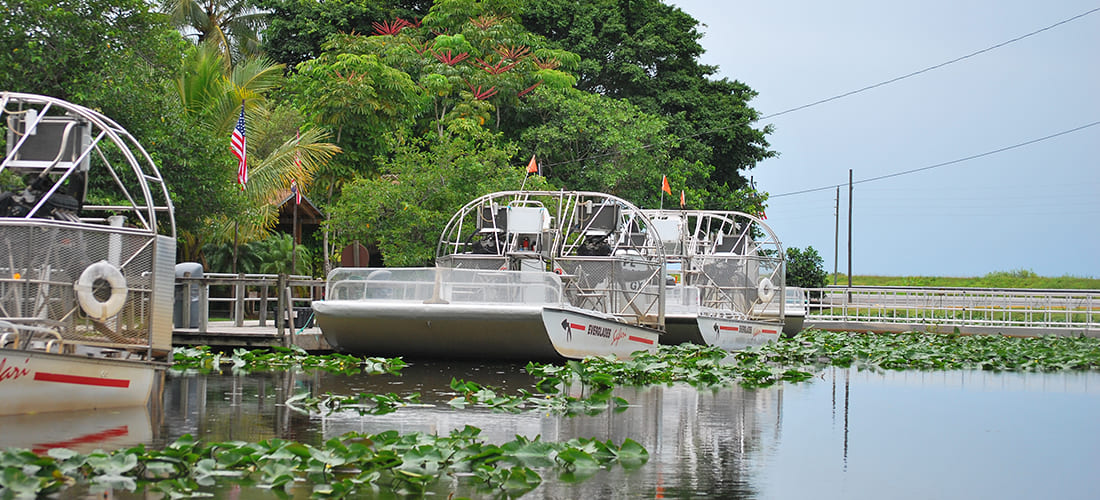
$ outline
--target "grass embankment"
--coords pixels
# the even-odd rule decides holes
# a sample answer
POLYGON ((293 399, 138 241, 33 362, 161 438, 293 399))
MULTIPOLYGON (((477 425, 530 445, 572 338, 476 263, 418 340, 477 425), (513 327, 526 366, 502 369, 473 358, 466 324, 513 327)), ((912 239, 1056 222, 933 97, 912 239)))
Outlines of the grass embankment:
MULTIPOLYGON (((930 287, 1015 288, 1028 289, 1049 289, 1100 290, 1100 279, 1074 276, 1048 277, 1040 276, 1030 271, 993 272, 980 277, 884 276, 854 275, 851 283, 856 286, 907 286, 930 287)), ((838 275, 837 285, 847 285, 847 275, 838 275)), ((832 277, 829 276, 828 284, 832 284, 832 277)))

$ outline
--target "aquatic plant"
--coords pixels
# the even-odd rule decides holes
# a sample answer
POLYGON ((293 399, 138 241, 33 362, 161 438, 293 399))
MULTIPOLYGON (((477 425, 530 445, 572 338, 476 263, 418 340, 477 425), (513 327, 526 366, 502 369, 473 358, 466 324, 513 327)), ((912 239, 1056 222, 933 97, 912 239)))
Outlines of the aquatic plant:
POLYGON ((41 456, 28 450, 11 449, 0 452, 0 497, 31 497, 54 494, 74 485, 83 485, 92 490, 108 488, 133 492, 142 489, 161 493, 168 498, 211 496, 201 488, 213 486, 216 480, 238 481, 289 494, 296 483, 304 481, 312 485, 312 498, 351 498, 381 486, 399 495, 422 495, 445 476, 453 476, 455 485, 471 485, 480 495, 515 497, 530 491, 542 483, 538 470, 556 470, 560 475, 581 478, 617 463, 626 468, 636 468, 648 461, 648 452, 639 444, 627 438, 621 445, 592 439, 572 439, 566 442, 549 442, 517 436, 515 440, 497 446, 479 439, 480 429, 468 425, 445 436, 388 431, 372 435, 352 433, 328 440, 320 447, 279 439, 264 440, 257 443, 235 442, 202 443, 186 434, 160 451, 148 450, 141 446, 109 453, 99 451, 86 455, 58 447, 41 456))
POLYGON ((655 352, 635 352, 629 361, 610 357, 588 357, 580 361, 569 361, 562 365, 529 363, 525 370, 540 379, 536 386, 549 393, 556 387, 578 382, 590 387, 609 388, 618 385, 643 385, 681 382, 699 386, 720 386, 738 384, 749 387, 763 387, 782 381, 797 382, 813 377, 812 372, 823 365, 852 366, 874 369, 972 369, 1008 371, 1100 370, 1100 339, 1085 337, 1049 336, 1020 338, 998 335, 969 335, 921 333, 877 334, 807 330, 796 336, 758 347, 730 353, 714 347, 685 344, 677 346, 662 346, 655 352))
POLYGON ((195 370, 202 373, 221 372, 227 368, 235 373, 248 373, 254 371, 293 370, 311 370, 318 369, 333 373, 352 374, 362 373, 373 374, 398 374, 407 364, 400 358, 390 358, 374 357, 363 358, 337 353, 322 355, 312 355, 298 346, 251 350, 243 349, 236 349, 230 354, 213 351, 207 345, 189 348, 174 348, 171 357, 173 363, 171 368, 178 371, 195 370))
MULTIPOLYGON (((762 359, 754 355, 741 360, 738 353, 733 355, 717 347, 688 344, 675 346, 662 346, 654 352, 641 351, 633 353, 630 360, 621 360, 614 357, 589 356, 579 361, 569 361, 562 365, 529 363, 526 368, 529 373, 541 378, 536 387, 551 393, 553 388, 578 382, 592 388, 611 388, 618 385, 640 385, 682 383, 705 387, 739 384, 752 387, 766 386, 781 381, 801 381, 813 377, 811 373, 787 366, 764 363, 762 359)), ((753 354, 757 350, 744 351, 753 354)))
POLYGON ((420 404, 420 393, 414 393, 403 397, 394 393, 382 394, 375 394, 361 393, 357 395, 340 395, 328 392, 318 397, 311 396, 307 393, 302 393, 289 398, 285 403, 288 408, 301 412, 306 413, 311 411, 327 415, 340 411, 349 410, 357 411, 360 415, 381 415, 391 413, 402 407, 420 404))
POLYGON ((756 357, 756 362, 789 366, 821 364, 902 370, 907 369, 974 369, 1004 371, 1100 370, 1100 338, 1049 335, 1037 337, 1014 337, 999 335, 970 335, 922 333, 876 334, 806 330, 794 337, 765 346, 761 350, 736 354, 741 362, 756 357))
MULTIPOLYGON (((453 408, 481 407, 503 412, 516 413, 531 411, 567 416, 582 414, 595 415, 607 410, 623 411, 629 403, 623 398, 612 396, 610 388, 593 391, 586 397, 574 397, 555 390, 551 393, 537 394, 520 388, 516 394, 507 394, 504 389, 452 378, 450 387, 458 394, 447 403, 453 408)), ((393 393, 383 394, 362 393, 355 395, 338 395, 330 392, 318 397, 303 393, 288 399, 286 404, 289 408, 302 412, 311 411, 327 415, 340 411, 355 411, 362 415, 378 415, 391 413, 402 407, 420 404, 420 394, 416 393, 403 397, 393 393)))

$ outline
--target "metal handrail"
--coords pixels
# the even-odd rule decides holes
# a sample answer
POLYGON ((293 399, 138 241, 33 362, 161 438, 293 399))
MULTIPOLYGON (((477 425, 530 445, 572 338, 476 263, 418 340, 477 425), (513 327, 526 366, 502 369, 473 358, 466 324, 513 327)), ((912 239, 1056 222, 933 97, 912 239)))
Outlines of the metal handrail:
POLYGON ((967 326, 1091 330, 1100 330, 1100 290, 1050 290, 971 288, 869 287, 829 287, 808 289, 811 298, 806 321, 872 322, 900 324, 931 324, 947 326, 967 326))

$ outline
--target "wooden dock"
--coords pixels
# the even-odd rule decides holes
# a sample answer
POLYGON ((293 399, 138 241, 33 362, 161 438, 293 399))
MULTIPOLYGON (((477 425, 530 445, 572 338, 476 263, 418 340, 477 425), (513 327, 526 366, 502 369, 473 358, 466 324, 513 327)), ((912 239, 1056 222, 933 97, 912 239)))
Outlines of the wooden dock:
POLYGON ((287 346, 291 343, 311 352, 327 352, 332 350, 321 334, 320 328, 313 326, 302 329, 294 329, 284 328, 282 335, 270 320, 265 326, 261 326, 259 320, 244 320, 242 326, 235 326, 233 320, 225 321, 209 321, 206 332, 200 332, 198 328, 173 328, 173 345, 195 347, 204 345, 223 349, 242 348, 255 349, 276 346, 287 346))

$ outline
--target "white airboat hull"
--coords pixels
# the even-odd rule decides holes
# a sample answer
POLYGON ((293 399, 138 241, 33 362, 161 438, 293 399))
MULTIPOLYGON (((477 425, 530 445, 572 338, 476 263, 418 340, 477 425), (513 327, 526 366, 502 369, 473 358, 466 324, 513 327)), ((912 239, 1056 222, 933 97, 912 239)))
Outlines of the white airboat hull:
POLYGON ((595 315, 588 311, 570 307, 561 308, 545 307, 542 311, 542 319, 545 330, 558 353, 563 357, 576 359, 591 355, 600 356, 613 355, 621 359, 628 359, 636 351, 653 351, 657 348, 661 334, 659 330, 636 325, 631 325, 595 315))
POLYGON ((163 367, 148 362, 84 357, 25 350, 0 349, 0 411, 0 415, 142 406, 146 404, 157 376, 163 374, 163 367))
POLYGON ((558 356, 543 327, 541 306, 516 304, 428 304, 404 301, 368 300, 327 300, 313 302, 314 314, 327 342, 338 351, 369 356, 470 359, 524 359, 537 360, 552 359, 558 356))
POLYGON ((633 351, 656 349, 660 332, 648 328, 625 324, 576 309, 553 308, 536 305, 484 304, 421 304, 404 301, 314 301, 314 314, 327 342, 337 350, 371 356, 464 359, 556 360, 562 358, 579 359, 591 355, 614 355, 627 359, 633 351))
POLYGON ((699 316, 697 320, 699 333, 707 345, 713 345, 729 351, 735 351, 776 341, 782 331, 782 325, 748 320, 740 320, 699 316))

